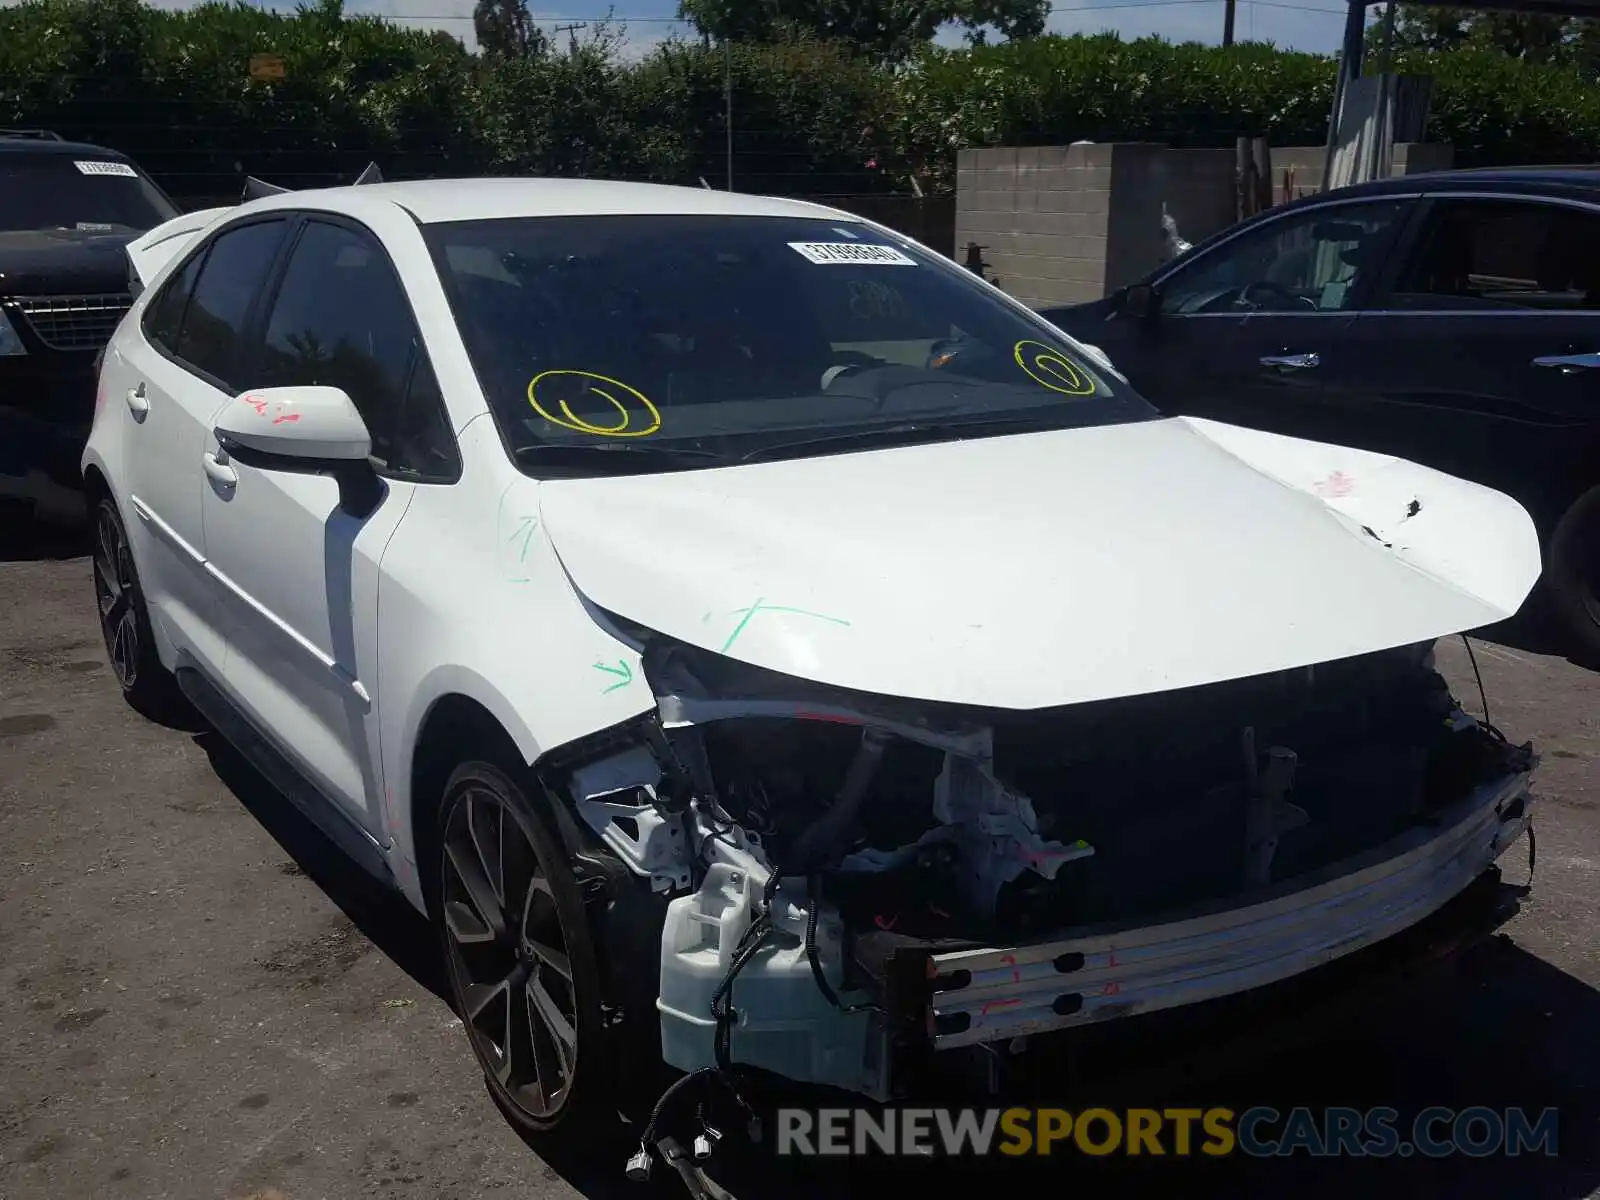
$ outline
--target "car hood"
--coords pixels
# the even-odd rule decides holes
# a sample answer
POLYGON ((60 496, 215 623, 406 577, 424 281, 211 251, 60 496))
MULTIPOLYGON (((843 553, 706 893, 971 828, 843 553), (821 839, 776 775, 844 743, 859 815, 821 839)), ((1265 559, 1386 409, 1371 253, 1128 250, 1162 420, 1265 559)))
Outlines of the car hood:
POLYGON ((1095 331, 1116 312, 1114 298, 1108 297, 1094 301, 1073 305, 1039 308, 1039 315, 1071 336, 1085 335, 1093 339, 1095 331))
POLYGON ((775 672, 876 694, 989 707, 1032 709, 1196 686, 1410 644, 1490 624, 1516 611, 1540 573, 1538 542, 1530 516, 1509 497, 1402 460, 1189 418, 971 440, 699 471, 536 483, 544 526, 573 584, 591 603, 671 637, 775 672))
POLYGON ((133 231, 105 232, 66 230, 43 230, 39 231, 0 231, 0 295, 40 296, 66 294, 110 294, 126 292, 128 272, 125 247, 139 234, 133 231))

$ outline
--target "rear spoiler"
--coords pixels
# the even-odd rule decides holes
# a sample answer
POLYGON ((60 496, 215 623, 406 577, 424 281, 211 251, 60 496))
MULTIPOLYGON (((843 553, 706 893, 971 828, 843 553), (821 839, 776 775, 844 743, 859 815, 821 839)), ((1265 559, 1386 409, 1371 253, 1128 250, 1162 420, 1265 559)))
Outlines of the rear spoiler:
MULTIPOLYGON (((233 212, 234 208, 216 207, 182 214, 148 231, 126 246, 129 263, 129 291, 136 296, 152 281, 167 264, 173 261, 202 233, 224 215, 233 212)), ((240 205, 292 190, 252 177, 246 178, 240 205)), ((357 186, 383 182, 377 163, 370 163, 349 186, 357 186)))

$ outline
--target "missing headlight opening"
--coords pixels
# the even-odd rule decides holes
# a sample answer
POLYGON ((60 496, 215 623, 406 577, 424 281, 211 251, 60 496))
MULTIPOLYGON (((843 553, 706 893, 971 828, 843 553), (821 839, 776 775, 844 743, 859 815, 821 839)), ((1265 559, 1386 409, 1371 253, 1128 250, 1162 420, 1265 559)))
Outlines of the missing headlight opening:
POLYGON ((1460 897, 1528 827, 1533 753, 1463 712, 1438 672, 1429 643, 1192 689, 1035 712, 969 711, 835 692, 681 647, 644 656, 659 715, 649 741, 574 772, 572 796, 582 820, 663 900, 658 1007, 664 1061, 686 1073, 758 1069, 798 1083, 836 1086, 881 1101, 913 1093, 933 1077, 975 1077, 991 1088, 1019 1062, 1086 1027, 1266 986, 1402 932, 1460 897))

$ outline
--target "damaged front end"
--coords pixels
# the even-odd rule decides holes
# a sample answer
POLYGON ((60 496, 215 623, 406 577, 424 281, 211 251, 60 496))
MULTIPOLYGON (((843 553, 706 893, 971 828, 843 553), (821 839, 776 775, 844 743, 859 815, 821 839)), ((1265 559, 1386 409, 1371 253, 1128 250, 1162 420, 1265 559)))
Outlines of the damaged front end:
POLYGON ((618 623, 639 646, 658 708, 637 739, 572 768, 566 782, 580 819, 663 899, 658 1007, 663 1059, 684 1072, 737 1064, 889 1101, 943 1070, 966 1076, 973 1057, 1015 1056, 1082 1026, 1215 1000, 1286 980, 1410 929, 1467 890, 1528 827, 1533 753, 1463 713, 1434 667, 1431 643, 1179 691, 1030 712, 965 709, 849 693, 762 670, 618 623))

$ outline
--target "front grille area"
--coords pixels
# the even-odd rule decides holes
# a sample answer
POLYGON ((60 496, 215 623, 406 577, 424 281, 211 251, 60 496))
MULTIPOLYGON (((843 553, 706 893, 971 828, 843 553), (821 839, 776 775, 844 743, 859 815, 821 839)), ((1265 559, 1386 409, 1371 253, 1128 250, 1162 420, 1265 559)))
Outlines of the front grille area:
POLYGON ((104 346, 131 305, 132 297, 126 293, 90 295, 33 297, 16 297, 12 302, 40 340, 52 349, 63 351, 95 351, 104 346))

